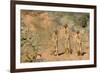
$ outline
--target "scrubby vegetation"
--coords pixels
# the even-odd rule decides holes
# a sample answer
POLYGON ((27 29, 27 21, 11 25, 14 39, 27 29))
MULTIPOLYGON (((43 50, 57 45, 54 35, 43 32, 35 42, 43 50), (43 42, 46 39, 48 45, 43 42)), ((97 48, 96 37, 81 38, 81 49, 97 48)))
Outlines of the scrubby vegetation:
POLYGON ((88 13, 84 13, 66 12, 62 12, 44 11, 37 11, 25 10, 21 10, 21 62, 36 62, 51 61, 68 60, 82 60, 89 59, 89 15, 88 13))

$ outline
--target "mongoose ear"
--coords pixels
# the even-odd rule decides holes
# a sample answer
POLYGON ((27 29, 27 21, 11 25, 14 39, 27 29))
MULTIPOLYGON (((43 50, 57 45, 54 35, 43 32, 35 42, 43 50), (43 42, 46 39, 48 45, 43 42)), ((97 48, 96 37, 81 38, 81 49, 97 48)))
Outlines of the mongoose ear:
POLYGON ((81 32, 78 31, 75 33, 79 34, 81 32))
POLYGON ((56 36, 58 33, 57 29, 55 32, 56 36))
POLYGON ((64 28, 67 28, 69 26, 66 24, 65 23, 64 28))

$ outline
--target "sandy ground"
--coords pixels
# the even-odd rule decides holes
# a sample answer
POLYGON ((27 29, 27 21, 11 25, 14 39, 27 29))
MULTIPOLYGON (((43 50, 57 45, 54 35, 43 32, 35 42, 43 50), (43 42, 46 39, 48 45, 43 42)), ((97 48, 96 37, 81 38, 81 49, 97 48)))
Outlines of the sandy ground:
POLYGON ((86 51, 86 54, 79 56, 78 57, 77 53, 67 54, 65 53, 61 55, 57 56, 50 54, 54 51, 50 49, 46 49, 46 50, 41 52, 40 50, 41 57, 40 58, 40 59, 44 59, 46 61, 60 61, 64 60, 62 61, 67 60, 85 60, 89 59, 89 49, 83 50, 86 51))

